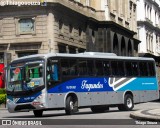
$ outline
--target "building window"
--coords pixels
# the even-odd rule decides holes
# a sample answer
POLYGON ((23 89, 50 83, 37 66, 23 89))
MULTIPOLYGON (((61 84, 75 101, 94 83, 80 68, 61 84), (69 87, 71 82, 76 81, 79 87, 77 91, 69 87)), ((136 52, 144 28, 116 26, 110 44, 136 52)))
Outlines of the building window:
POLYGON ((59 43, 58 48, 59 53, 67 53, 66 48, 66 46, 64 45, 60 45, 59 43))
POLYGON ((78 32, 79 30, 79 39, 82 40, 83 38, 83 32, 81 28, 79 28, 78 32))
POLYGON ((3 25, 3 21, 4 20, 0 19, 0 36, 2 36, 2 31, 3 25))
POLYGON ((159 17, 157 13, 157 15, 157 26, 160 27, 160 14, 159 17))
POLYGON ((86 0, 86 6, 90 6, 90 0, 86 0))
POLYGON ((80 2, 80 0, 75 0, 76 2, 80 2))
POLYGON ((34 18, 22 18, 24 19, 20 19, 18 22, 19 26, 19 33, 22 34, 27 34, 31 33, 32 34, 35 30, 35 22, 34 18))
POLYGON ((157 12, 155 10, 155 24, 157 24, 157 12))
POLYGON ((4 54, 2 53, 0 53, 0 63, 4 63, 4 54))
POLYGON ((147 16, 147 4, 145 2, 145 19, 147 16))
POLYGON ((95 32, 96 31, 92 30, 92 42, 95 43, 95 32))
POLYGON ((152 17, 152 8, 150 8, 150 17, 149 17, 151 21, 152 17))
POLYGON ((62 20, 59 20, 59 34, 62 34, 63 32, 63 24, 62 20))
POLYGON ((158 40, 158 36, 156 34, 156 50, 159 54, 159 45, 158 40))
POLYGON ((151 35, 150 38, 150 46, 151 52, 155 52, 153 50, 153 35, 151 35))
POLYGON ((69 30, 70 38, 73 38, 74 34, 73 29, 73 27, 70 23, 69 25, 69 30))
POLYGON ((146 46, 148 52, 149 50, 149 35, 150 34, 146 33, 146 46))
POLYGON ((22 57, 30 55, 38 54, 38 51, 26 51, 28 52, 24 51, 26 52, 20 51, 22 52, 17 52, 18 57, 22 57))

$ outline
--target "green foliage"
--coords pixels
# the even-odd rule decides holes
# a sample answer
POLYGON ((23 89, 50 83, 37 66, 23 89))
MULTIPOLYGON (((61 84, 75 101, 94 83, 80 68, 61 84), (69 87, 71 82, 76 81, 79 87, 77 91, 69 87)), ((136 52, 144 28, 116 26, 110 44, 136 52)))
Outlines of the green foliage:
POLYGON ((0 88, 0 94, 6 94, 6 89, 0 88))
POLYGON ((6 102, 6 94, 0 94, 0 104, 5 104, 6 102))
POLYGON ((0 104, 5 104, 6 102, 6 89, 4 89, 0 88, 0 104))

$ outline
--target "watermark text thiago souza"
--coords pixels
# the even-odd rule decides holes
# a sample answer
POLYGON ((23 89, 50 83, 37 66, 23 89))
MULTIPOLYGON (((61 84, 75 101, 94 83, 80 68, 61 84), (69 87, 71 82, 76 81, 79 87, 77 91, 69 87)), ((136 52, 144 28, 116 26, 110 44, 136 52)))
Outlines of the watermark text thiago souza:
POLYGON ((20 1, 16 0, 0 0, 0 6, 6 6, 11 5, 20 6, 31 5, 35 6, 36 5, 42 5, 42 6, 46 4, 45 0, 34 1, 30 1, 24 0, 25 1, 19 0, 20 1))

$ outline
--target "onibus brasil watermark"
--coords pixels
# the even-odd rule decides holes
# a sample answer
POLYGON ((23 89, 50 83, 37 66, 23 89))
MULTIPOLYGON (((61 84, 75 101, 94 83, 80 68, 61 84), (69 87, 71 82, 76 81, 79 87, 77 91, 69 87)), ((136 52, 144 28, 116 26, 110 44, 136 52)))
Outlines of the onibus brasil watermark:
POLYGON ((38 120, 2 120, 2 125, 42 125, 42 122, 38 120))
POLYGON ((45 0, 33 1, 35 0, 31 1, 23 0, 24 1, 20 0, 0 0, 0 6, 7 6, 11 5, 14 6, 28 6, 26 5, 30 6, 34 6, 37 5, 46 6, 47 5, 47 1, 45 0))

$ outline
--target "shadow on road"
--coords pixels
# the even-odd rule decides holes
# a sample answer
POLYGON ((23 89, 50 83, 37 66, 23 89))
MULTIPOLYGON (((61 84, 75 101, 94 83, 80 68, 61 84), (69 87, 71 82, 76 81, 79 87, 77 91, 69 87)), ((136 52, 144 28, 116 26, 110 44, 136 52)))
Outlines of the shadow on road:
MULTIPOLYGON (((121 113, 123 112, 124 114, 125 111, 114 110, 110 110, 102 113, 93 113, 92 111, 80 112, 75 113, 74 115, 90 115, 95 114, 93 115, 97 114, 110 113, 116 112, 121 113)), ((42 117, 39 117, 38 118, 38 119, 41 118, 42 119, 48 117, 57 117, 66 116, 66 117, 71 115, 67 115, 64 113, 60 113, 56 114, 52 113, 54 114, 46 114, 44 113, 42 117)), ((20 115, 16 116, 17 115, 13 116, 7 116, 2 118, 13 118, 11 119, 16 118, 14 119, 19 118, 23 119, 28 118, 32 118, 36 119, 37 117, 33 116, 35 115, 22 115, 18 116, 20 115)), ((135 109, 131 111, 135 111, 138 109, 135 109)), ((127 110, 126 112, 128 112, 127 110)))

